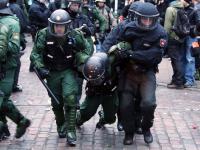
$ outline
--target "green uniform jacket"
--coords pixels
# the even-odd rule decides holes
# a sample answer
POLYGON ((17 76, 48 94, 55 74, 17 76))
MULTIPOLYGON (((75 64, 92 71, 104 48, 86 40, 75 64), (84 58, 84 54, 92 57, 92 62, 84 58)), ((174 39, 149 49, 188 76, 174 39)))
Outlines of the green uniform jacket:
MULTIPOLYGON (((92 14, 95 21, 99 20, 97 21, 99 21, 100 32, 103 33, 107 30, 106 29, 108 23, 106 19, 103 15, 102 16, 100 12, 96 7, 90 6, 92 7, 88 8, 83 7, 82 9, 82 13, 87 16, 90 17, 88 16, 89 14, 90 13, 92 14), (91 12, 89 12, 90 10, 91 12)), ((95 23, 92 21, 91 19, 92 23, 95 23)))
POLYGON ((174 31, 172 31, 172 26, 173 28, 174 23, 177 13, 177 8, 184 8, 183 3, 179 1, 175 1, 169 4, 171 5, 167 8, 165 16, 164 28, 167 32, 169 36, 169 39, 173 39, 180 40, 178 36, 176 35, 174 31))
POLYGON ((0 23, 7 27, 1 27, 2 33, 0 33, 4 35, 0 36, 0 59, 6 62, 5 64, 4 62, 4 67, 7 69, 5 70, 9 69, 16 68, 17 64, 16 57, 18 57, 20 48, 20 28, 18 19, 14 16, 8 16, 10 15, 6 16, 0 16, 0 23), (8 31, 6 31, 6 28, 7 28, 8 31))
MULTIPOLYGON (((36 41, 33 48, 30 58, 36 68, 40 68, 45 67, 45 65, 43 59, 43 53, 45 50, 46 39, 48 32, 48 28, 43 28, 45 29, 40 30, 37 35, 36 37, 36 41)), ((81 31, 77 30, 72 30, 69 34, 69 36, 75 38, 75 40, 77 52, 75 55, 75 64, 78 66, 84 63, 87 58, 89 57, 91 49, 90 51, 90 47, 89 44, 87 41, 84 37, 81 31)))

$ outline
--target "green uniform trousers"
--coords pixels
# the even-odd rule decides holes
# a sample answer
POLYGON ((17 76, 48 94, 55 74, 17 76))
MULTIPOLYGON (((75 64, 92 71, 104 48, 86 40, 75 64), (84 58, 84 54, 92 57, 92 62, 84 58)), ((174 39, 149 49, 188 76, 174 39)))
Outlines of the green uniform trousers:
POLYGON ((104 114, 104 119, 105 123, 111 124, 114 123, 116 118, 115 115, 117 111, 118 107, 118 101, 117 92, 113 93, 112 94, 112 95, 103 95, 86 96, 86 97, 83 103, 81 104, 80 109, 80 115, 81 119, 80 119, 82 123, 86 122, 87 121, 93 116, 94 116, 100 104, 101 105, 102 105, 103 110, 104 114))
POLYGON ((56 123, 58 128, 66 123, 67 125, 67 132, 74 131, 75 131, 75 127, 76 111, 76 98, 78 91, 78 87, 77 82, 75 79, 75 73, 73 70, 69 69, 68 69, 64 71, 52 71, 51 70, 50 75, 47 79, 47 83, 49 87, 54 94, 57 98, 60 103, 59 106, 52 98, 51 101, 52 105, 54 114, 55 114, 56 123))
POLYGON ((3 99, 2 97, 0 98, 4 100, 3 101, 1 105, 0 112, 0 121, 7 123, 6 116, 10 118, 11 120, 17 124, 21 121, 20 120, 24 118, 24 117, 19 111, 13 103, 12 100, 9 99, 10 96, 12 91, 14 79, 15 68, 14 68, 6 71, 6 74, 4 79, 0 81, 0 89, 4 94, 3 99))

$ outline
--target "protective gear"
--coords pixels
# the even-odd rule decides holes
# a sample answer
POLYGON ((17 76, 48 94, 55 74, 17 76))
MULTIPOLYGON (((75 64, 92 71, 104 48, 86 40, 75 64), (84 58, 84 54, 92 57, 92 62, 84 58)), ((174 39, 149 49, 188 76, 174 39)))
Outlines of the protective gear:
POLYGON ((107 55, 105 53, 101 53, 102 56, 100 56, 100 54, 93 55, 93 56, 88 59, 83 68, 83 74, 86 80, 90 82, 90 83, 94 85, 98 85, 102 84, 105 79, 106 66, 107 60, 107 55))
POLYGON ((75 39, 71 37, 67 37, 63 40, 59 40, 55 39, 55 37, 48 34, 47 33, 46 42, 45 48, 46 50, 43 55, 43 59, 45 64, 47 68, 50 68, 50 70, 60 71, 64 70, 68 68, 73 68, 74 66, 73 61, 74 63, 74 57, 75 59, 74 52, 75 48, 74 45, 76 44, 75 39))
POLYGON ((39 68, 38 71, 41 78, 44 79, 48 77, 49 75, 49 70, 45 68, 39 68))
POLYGON ((8 6, 8 0, 1 0, 0 3, 0 14, 13 15, 12 11, 10 9, 8 6))
MULTIPOLYGON (((136 25, 140 30, 152 30, 156 28, 158 24, 159 13, 155 5, 154 5, 150 3, 143 3, 143 5, 139 5, 134 12, 135 14, 134 21, 135 19, 136 25)), ((132 11, 130 8, 129 11, 132 11)))
POLYGON ((101 2, 105 3, 107 1, 103 0, 95 0, 95 2, 101 2))
POLYGON ((49 30, 50 34, 52 34, 54 36, 58 37, 62 37, 68 33, 69 25, 71 21, 71 17, 69 15, 65 10, 59 9, 55 11, 51 14, 50 18, 48 18, 49 24, 49 30), (56 27, 60 26, 58 25, 63 26, 65 27, 63 28, 65 28, 63 33, 56 33, 55 28, 56 30, 56 27))
POLYGON ((143 2, 137 1, 135 2, 134 2, 130 5, 128 13, 128 17, 130 21, 134 21, 135 16, 135 12, 138 6, 142 4, 143 4, 143 2))
POLYGON ((71 146, 75 146, 76 144, 76 136, 75 132, 68 132, 66 136, 67 138, 67 143, 71 146))
POLYGON ((31 123, 29 119, 23 118, 19 123, 17 126, 16 133, 15 132, 15 137, 18 138, 22 137, 26 131, 26 130, 30 125, 31 123))

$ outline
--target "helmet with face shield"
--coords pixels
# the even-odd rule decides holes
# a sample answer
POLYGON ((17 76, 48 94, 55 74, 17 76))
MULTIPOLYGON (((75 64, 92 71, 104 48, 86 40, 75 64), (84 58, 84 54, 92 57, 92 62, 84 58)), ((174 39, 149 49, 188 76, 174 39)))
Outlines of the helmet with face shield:
POLYGON ((57 10, 55 10, 51 15, 49 19, 48 17, 49 25, 49 30, 50 34, 52 34, 54 36, 58 37, 62 37, 66 35, 69 31, 69 26, 71 22, 71 18, 68 13, 65 10, 59 9, 57 10))
MULTIPOLYGON (((158 24, 159 14, 159 13, 155 5, 154 5, 150 3, 147 2, 140 4, 136 9, 134 12, 134 21, 136 22, 136 26, 141 30, 152 30, 156 28, 158 24)), ((130 9, 129 11, 131 11, 130 9)))
POLYGON ((95 86, 101 85, 105 80, 106 75, 106 71, 107 63, 108 58, 106 53, 97 53, 95 54, 88 59, 83 68, 83 74, 86 80, 90 82, 90 84, 94 85, 95 86))

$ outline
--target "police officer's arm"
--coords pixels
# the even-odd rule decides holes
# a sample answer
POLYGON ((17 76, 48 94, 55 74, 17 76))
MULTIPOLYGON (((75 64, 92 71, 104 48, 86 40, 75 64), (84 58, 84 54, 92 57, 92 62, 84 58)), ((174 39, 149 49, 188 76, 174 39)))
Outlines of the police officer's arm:
POLYGON ((167 35, 163 36, 162 36, 157 43, 150 48, 146 50, 141 50, 131 51, 129 54, 128 58, 132 59, 133 60, 138 63, 143 64, 148 67, 154 67, 154 66, 159 64, 161 62, 164 51, 165 47, 166 49, 167 43, 167 35))
POLYGON ((99 21, 100 31, 102 33, 104 33, 106 29, 107 22, 108 22, 104 16, 100 14, 102 13, 95 7, 93 10, 94 15, 94 19, 99 21))
POLYGON ((20 27, 18 19, 16 17, 16 21, 15 19, 11 20, 13 21, 12 24, 9 29, 11 30, 11 34, 8 41, 8 52, 14 55, 18 55, 20 50, 20 27))
POLYGON ((121 23, 117 25, 117 26, 113 28, 104 41, 102 45, 102 49, 101 52, 105 52, 107 53, 112 46, 117 44, 118 43, 120 38, 122 35, 124 31, 124 22, 121 23))
POLYGON ((1 62, 6 60, 7 49, 8 39, 8 28, 2 24, 0 24, 0 60, 1 62))
POLYGON ((37 33, 33 48, 30 56, 30 59, 33 64, 36 68, 43 68, 45 66, 43 60, 43 54, 45 47, 46 33, 44 29, 42 30, 41 30, 37 33))
POLYGON ((87 59, 88 59, 90 55, 90 50, 91 52, 89 44, 85 38, 84 37, 83 33, 81 31, 77 30, 74 30, 71 32, 71 36, 75 38, 75 46, 77 51, 75 56, 76 62, 75 61, 77 68, 78 66, 79 71, 80 71, 79 67, 83 64, 84 64, 87 59))

